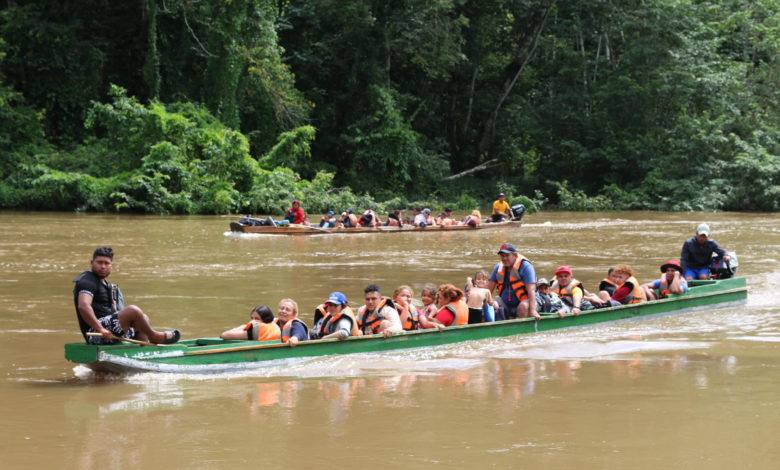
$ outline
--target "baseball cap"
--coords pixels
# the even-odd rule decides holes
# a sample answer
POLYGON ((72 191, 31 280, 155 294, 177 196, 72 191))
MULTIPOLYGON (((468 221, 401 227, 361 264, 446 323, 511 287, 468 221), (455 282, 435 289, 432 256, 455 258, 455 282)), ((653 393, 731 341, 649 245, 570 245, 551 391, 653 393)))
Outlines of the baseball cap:
POLYGON ((542 277, 537 279, 537 285, 550 285, 549 281, 546 278, 542 277))
POLYGON ((349 208, 345 211, 350 214, 354 213, 353 212, 353 209, 351 208, 349 208))
POLYGON ((504 243, 500 248, 498 252, 499 254, 504 253, 516 253, 516 249, 513 245, 509 243, 504 243))
POLYGON ((505 193, 502 192, 498 194, 498 197, 505 197, 505 193))
POLYGON ((426 208, 421 211, 427 214, 430 214, 431 212, 429 208, 426 208))
POLYGON ((336 291, 337 292, 332 292, 329 296, 326 302, 326 303, 330 303, 336 305, 347 305, 347 300, 345 296, 345 295, 340 292, 336 291))
POLYGON ((697 230, 697 235, 701 235, 703 234, 709 237, 710 234, 710 230, 709 226, 705 223, 703 223, 698 225, 697 230))
POLYGON ((331 216, 335 214, 334 211, 330 210, 327 213, 327 215, 331 216))
POLYGON ((555 273, 556 275, 561 273, 565 273, 572 274, 572 269, 568 266, 561 266, 559 267, 558 267, 555 273))

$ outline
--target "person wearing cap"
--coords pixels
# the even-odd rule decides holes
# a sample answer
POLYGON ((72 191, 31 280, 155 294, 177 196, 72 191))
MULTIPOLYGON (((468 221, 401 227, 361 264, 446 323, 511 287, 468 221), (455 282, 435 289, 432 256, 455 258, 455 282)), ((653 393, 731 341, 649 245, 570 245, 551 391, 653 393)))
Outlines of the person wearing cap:
POLYGON ((254 308, 250 314, 250 323, 225 331, 219 337, 226 340, 245 340, 266 341, 279 340, 281 337, 281 331, 278 325, 274 321, 274 316, 269 307, 263 305, 259 305, 254 308))
POLYGON ((710 229, 707 224, 702 223, 698 225, 695 236, 685 241, 682 248, 680 260, 680 265, 683 271, 685 279, 689 280, 696 279, 708 279, 710 275, 710 266, 712 262, 712 255, 715 253, 722 258, 725 264, 729 264, 730 258, 722 248, 715 241, 710 238, 710 229))
POLYGON ((367 335, 374 334, 381 334, 385 337, 389 337, 396 333, 403 331, 402 325, 399 314, 392 300, 392 299, 382 296, 380 288, 374 284, 370 284, 364 290, 364 297, 365 303, 358 311, 357 315, 359 334, 367 335))
POLYGON ((414 207, 413 212, 413 217, 412 224, 417 227, 426 227, 427 223, 424 215, 422 211, 422 208, 418 207, 414 207))
POLYGON ((427 226, 437 226, 436 222, 434 218, 431 214, 431 210, 429 208, 425 208, 422 212, 423 217, 427 226))
POLYGON ((320 224, 319 222, 319 227, 324 228, 334 228, 336 225, 336 221, 334 215, 335 215, 334 211, 330 210, 321 218, 320 224))
POLYGON ((342 213, 340 218, 337 223, 337 227, 339 224, 345 228, 350 228, 358 226, 358 219, 354 214, 351 208, 349 208, 342 213))
POLYGON ((300 202, 298 199, 292 201, 291 207, 286 213, 284 218, 292 224, 303 224, 305 215, 300 202))
POLYGON ((687 282, 683 277, 683 271, 679 262, 675 260, 670 260, 661 266, 660 270, 662 274, 661 278, 649 283, 643 284, 641 287, 648 300, 656 300, 664 298, 671 294, 681 294, 687 292, 688 288, 687 282))
POLYGON ((551 290, 556 293, 563 303, 567 311, 571 312, 574 316, 578 316, 581 312, 584 294, 581 282, 574 278, 572 270, 569 266, 559 266, 555 273, 555 280, 551 286, 551 290))
POLYGON ((331 293, 325 303, 321 306, 325 311, 324 315, 320 321, 316 323, 310 334, 310 339, 329 339, 334 338, 343 340, 349 337, 358 335, 357 321, 352 310, 348 305, 347 298, 343 293, 337 291, 331 293))
POLYGON ((517 252, 514 246, 509 243, 504 243, 499 250, 500 261, 494 268, 489 280, 487 288, 492 292, 497 286, 499 295, 497 300, 506 313, 507 318, 521 318, 532 317, 541 319, 536 309, 536 276, 535 271, 529 260, 517 252))
POLYGON ((506 218, 511 219, 511 209, 509 205, 505 200, 505 193, 499 193, 498 198, 493 204, 492 209, 492 213, 489 222, 501 222, 506 218))
POLYGON ((559 317, 563 317, 567 311, 564 307, 563 303, 557 294, 552 291, 549 281, 545 278, 539 278, 537 281, 536 304, 538 312, 545 313, 556 313, 559 317))

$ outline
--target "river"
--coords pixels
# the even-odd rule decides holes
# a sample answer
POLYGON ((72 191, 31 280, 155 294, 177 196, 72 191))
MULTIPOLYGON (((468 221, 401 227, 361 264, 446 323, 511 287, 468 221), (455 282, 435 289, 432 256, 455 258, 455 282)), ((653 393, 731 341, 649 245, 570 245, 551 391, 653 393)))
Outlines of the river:
POLYGON ((613 213, 546 212, 527 215, 522 228, 450 233, 373 234, 325 237, 278 237, 227 233, 230 218, 52 213, 0 212, 0 391, 2 468, 282 468, 512 468, 525 469, 680 468, 691 469, 778 468, 780 421, 780 308, 776 299, 780 281, 780 218, 775 214, 617 212, 613 213), (311 323, 313 309, 335 289, 345 293, 354 307, 360 306, 363 286, 373 281, 389 296, 399 284, 411 284, 418 302, 422 285, 450 282, 460 286, 478 269, 491 270, 501 243, 511 242, 533 262, 539 276, 551 277, 557 265, 569 265, 586 287, 595 288, 609 266, 622 262, 632 265, 642 283, 658 277, 660 264, 679 255, 681 246, 703 220, 711 224, 714 239, 739 255, 739 275, 748 278, 748 306, 399 352, 318 358, 236 374, 197 376, 170 374, 98 375, 63 358, 63 343, 81 341, 72 300, 72 279, 88 267, 93 249, 108 244, 117 252, 111 280, 121 286, 127 302, 139 305, 159 328, 178 327, 185 338, 212 336, 246 321, 253 306, 263 303, 275 308, 281 298, 292 297, 300 304, 303 319, 311 323))

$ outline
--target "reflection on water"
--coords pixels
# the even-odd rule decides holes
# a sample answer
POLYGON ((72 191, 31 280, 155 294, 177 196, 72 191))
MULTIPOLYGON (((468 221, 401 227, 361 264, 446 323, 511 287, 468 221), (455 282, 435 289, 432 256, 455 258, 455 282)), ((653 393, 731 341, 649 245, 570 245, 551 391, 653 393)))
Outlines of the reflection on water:
POLYGON ((775 298, 780 284, 780 218, 764 214, 679 214, 645 213, 583 214, 563 213, 530 214, 520 229, 457 233, 302 237, 247 236, 225 233, 230 218, 0 213, 0 339, 3 428, 0 444, 4 468, 54 467, 59 468, 210 468, 276 466, 283 468, 363 468, 367 462, 390 468, 618 468, 773 468, 780 455, 773 438, 780 430, 778 346, 780 339, 780 309, 775 298), (80 340, 70 293, 73 277, 85 268, 96 245, 112 244, 117 254, 112 280, 160 326, 179 327, 187 337, 213 336, 244 321, 250 309, 261 302, 275 307, 281 297, 296 298, 305 320, 311 323, 313 309, 333 290, 342 290, 357 307, 365 284, 375 281, 387 294, 400 284, 410 284, 417 294, 426 283, 452 282, 459 286, 478 269, 489 269, 497 262, 496 247, 510 241, 533 261, 539 275, 550 277, 558 265, 569 264, 586 287, 597 285, 609 265, 629 261, 643 282, 657 276, 660 263, 679 256, 680 246, 700 221, 709 221, 717 242, 739 253, 741 275, 748 277, 749 301, 743 307, 396 352, 302 359, 229 374, 205 375, 157 374, 101 375, 63 360, 62 343, 80 340))

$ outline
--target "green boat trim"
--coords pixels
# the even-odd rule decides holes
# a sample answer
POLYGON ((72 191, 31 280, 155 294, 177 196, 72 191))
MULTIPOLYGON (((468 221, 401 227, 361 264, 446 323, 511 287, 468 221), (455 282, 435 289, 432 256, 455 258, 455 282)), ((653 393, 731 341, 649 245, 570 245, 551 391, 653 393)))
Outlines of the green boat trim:
POLYGON ((377 335, 352 337, 344 340, 332 339, 300 342, 296 347, 277 342, 263 342, 204 338, 182 341, 174 345, 142 346, 132 344, 90 345, 84 342, 65 344, 65 357, 70 361, 83 364, 97 371, 119 372, 214 373, 236 371, 279 365, 296 359, 330 355, 378 352, 443 345, 460 342, 586 326, 604 322, 650 318, 659 316, 740 306, 747 302, 747 289, 745 277, 721 280, 691 281, 689 292, 656 301, 586 311, 578 316, 568 315, 560 318, 556 315, 543 316, 539 322, 531 318, 449 327, 443 330, 422 330, 399 333, 387 338, 377 335))

